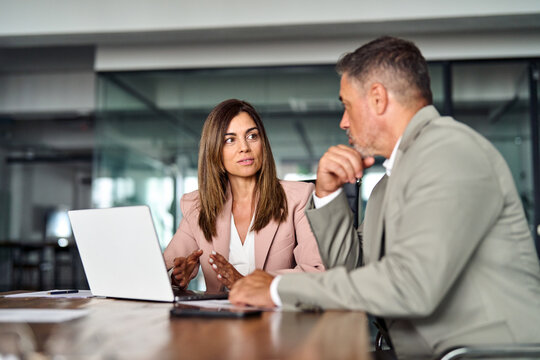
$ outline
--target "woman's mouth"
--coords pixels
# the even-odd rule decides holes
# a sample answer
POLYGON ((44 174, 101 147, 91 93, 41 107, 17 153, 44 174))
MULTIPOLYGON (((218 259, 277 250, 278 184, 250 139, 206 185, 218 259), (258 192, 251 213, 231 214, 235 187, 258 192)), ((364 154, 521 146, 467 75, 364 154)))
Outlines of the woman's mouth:
POLYGON ((252 165, 254 163, 254 159, 252 158, 245 158, 247 159, 243 159, 239 161, 238 160, 238 164, 243 165, 252 165))

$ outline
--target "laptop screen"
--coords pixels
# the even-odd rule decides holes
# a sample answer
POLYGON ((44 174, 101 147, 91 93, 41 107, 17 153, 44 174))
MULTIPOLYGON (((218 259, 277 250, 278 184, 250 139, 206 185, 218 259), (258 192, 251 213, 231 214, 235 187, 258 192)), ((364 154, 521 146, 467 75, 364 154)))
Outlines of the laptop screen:
POLYGON ((68 212, 75 239, 90 288, 94 295, 99 296, 133 299, 172 302, 174 297, 168 276, 149 208, 145 206, 130 206, 104 209, 73 210, 68 212))

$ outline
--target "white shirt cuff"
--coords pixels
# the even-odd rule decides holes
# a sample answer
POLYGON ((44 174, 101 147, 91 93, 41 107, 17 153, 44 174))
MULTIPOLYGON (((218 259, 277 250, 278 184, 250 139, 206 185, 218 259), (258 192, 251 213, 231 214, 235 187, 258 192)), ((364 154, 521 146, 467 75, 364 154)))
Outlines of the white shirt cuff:
POLYGON ((326 205, 336 198, 342 191, 342 188, 339 188, 339 189, 332 193, 328 195, 321 198, 317 197, 315 193, 315 191, 313 191, 313 199, 314 205, 316 209, 320 208, 326 205))
POLYGON ((271 283, 270 288, 270 292, 271 298, 274 303, 277 307, 281 307, 282 306, 282 302, 279 295, 278 290, 278 286, 280 279, 281 281, 281 276, 279 275, 275 277, 271 283))

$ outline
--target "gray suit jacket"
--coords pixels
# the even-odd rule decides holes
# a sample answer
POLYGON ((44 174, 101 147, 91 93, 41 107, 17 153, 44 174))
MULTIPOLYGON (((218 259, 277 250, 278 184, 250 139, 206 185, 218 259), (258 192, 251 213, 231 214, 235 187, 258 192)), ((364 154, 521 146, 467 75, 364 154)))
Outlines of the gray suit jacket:
POLYGON ((450 118, 441 117, 433 106, 426 106, 415 115, 404 132, 391 177, 384 176, 374 189, 368 202, 361 236, 363 240, 363 267, 359 240, 352 223, 352 216, 343 193, 323 208, 318 209, 308 206, 306 213, 318 242, 323 260, 328 271, 322 274, 303 274, 283 276, 277 289, 285 306, 300 308, 312 307, 358 309, 386 318, 397 355, 415 358, 427 357, 454 345, 525 342, 540 342, 540 269, 533 242, 511 174, 503 158, 487 140, 468 127, 450 118), (383 228, 385 239, 385 256, 379 260, 383 228))

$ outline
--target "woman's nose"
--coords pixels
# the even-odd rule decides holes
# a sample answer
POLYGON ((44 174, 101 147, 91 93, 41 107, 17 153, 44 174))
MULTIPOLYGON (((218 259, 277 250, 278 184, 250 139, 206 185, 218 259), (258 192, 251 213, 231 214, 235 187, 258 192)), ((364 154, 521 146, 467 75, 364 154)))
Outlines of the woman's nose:
POLYGON ((249 151, 250 149, 248 141, 245 139, 243 139, 240 143, 240 150, 244 152, 249 151))

